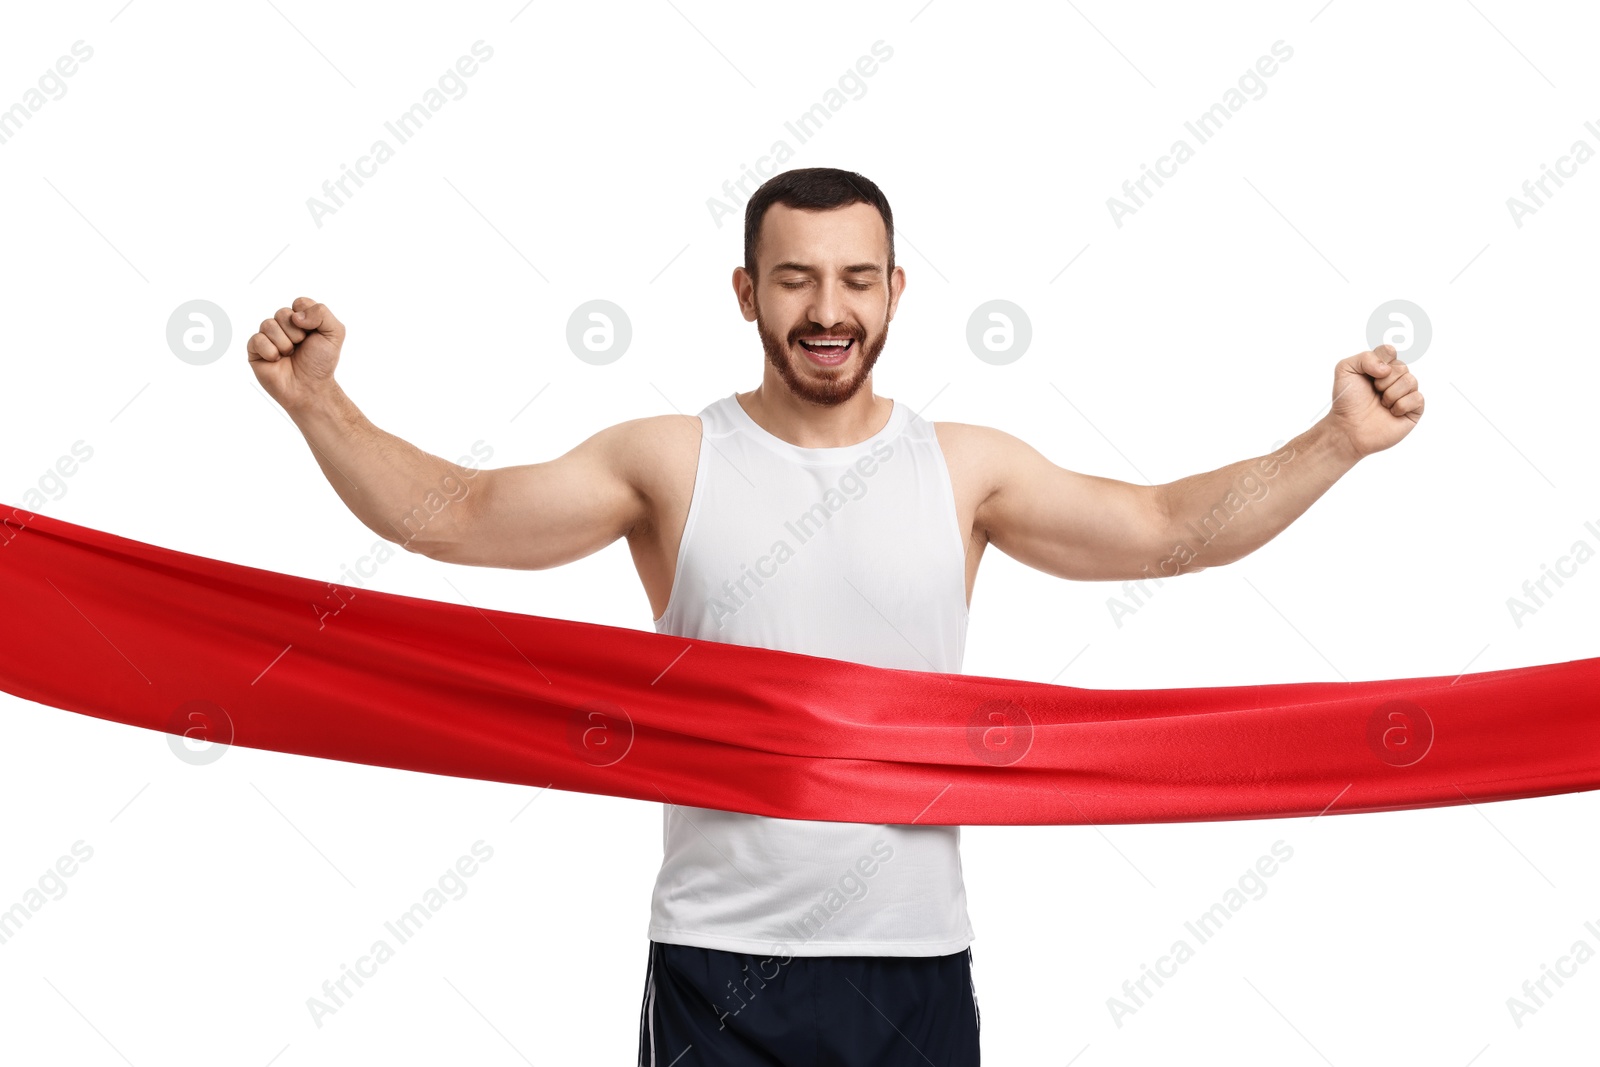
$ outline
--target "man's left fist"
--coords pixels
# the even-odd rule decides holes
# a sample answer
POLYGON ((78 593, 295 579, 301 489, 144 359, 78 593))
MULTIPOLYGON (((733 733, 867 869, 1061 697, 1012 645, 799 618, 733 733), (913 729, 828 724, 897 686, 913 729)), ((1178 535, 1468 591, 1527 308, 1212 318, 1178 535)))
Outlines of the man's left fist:
POLYGON ((1357 459, 1391 447, 1405 437, 1419 420, 1424 410, 1424 399, 1415 376, 1398 358, 1394 346, 1385 344, 1340 361, 1336 366, 1332 405, 1327 419, 1348 441, 1351 454, 1357 459))

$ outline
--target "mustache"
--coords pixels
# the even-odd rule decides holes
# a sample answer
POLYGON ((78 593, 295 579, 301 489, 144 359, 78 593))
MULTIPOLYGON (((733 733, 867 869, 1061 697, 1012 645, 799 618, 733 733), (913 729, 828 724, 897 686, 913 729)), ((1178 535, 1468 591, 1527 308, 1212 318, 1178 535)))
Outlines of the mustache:
POLYGON ((790 341, 809 340, 821 337, 831 337, 846 336, 858 341, 864 338, 864 333, 857 330, 845 330, 835 331, 829 330, 802 334, 797 332, 791 334, 790 341))

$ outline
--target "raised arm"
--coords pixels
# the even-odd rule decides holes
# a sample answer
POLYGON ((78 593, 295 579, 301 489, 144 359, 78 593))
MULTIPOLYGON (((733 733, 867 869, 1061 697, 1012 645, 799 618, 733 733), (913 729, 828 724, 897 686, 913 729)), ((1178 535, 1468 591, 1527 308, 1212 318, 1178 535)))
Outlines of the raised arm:
POLYGON ((1166 556, 1187 572, 1233 562, 1263 546, 1308 509, 1326 490, 1366 456, 1391 447, 1403 439, 1420 419, 1425 405, 1415 376, 1397 356, 1394 346, 1386 344, 1339 361, 1335 368, 1332 400, 1328 414, 1275 453, 1250 459, 1160 486, 1166 511, 1176 527, 1168 534, 1173 543, 1166 556))
POLYGON ((1335 370, 1334 399, 1328 415, 1277 451, 1161 485, 1147 486, 1077 473, 1058 466, 1018 439, 990 428, 950 424, 971 477, 983 488, 975 517, 976 531, 1016 560, 1055 576, 1083 580, 1118 580, 1168 577, 1234 561, 1254 551, 1282 531, 1364 456, 1391 447, 1406 435, 1422 415, 1423 399, 1413 375, 1388 345, 1341 360, 1335 370))
POLYGON ((1022 440, 995 428, 942 422, 940 438, 952 441, 947 457, 966 469, 958 472, 963 480, 979 487, 973 533, 1016 560, 1053 576, 1077 580, 1118 580, 1141 576, 1141 570, 1165 543, 1169 521, 1159 489, 1077 472, 1058 466, 1022 440))
POLYGON ((324 305, 302 297, 264 323, 247 344, 250 363, 264 389, 283 406, 302 433, 330 484, 360 521, 379 536, 416 553, 447 562, 528 569, 551 567, 586 556, 623 536, 648 513, 637 475, 640 438, 649 436, 655 420, 635 420, 602 430, 559 458, 543 463, 490 470, 471 469, 428 453, 370 423, 333 378, 346 329, 324 305))

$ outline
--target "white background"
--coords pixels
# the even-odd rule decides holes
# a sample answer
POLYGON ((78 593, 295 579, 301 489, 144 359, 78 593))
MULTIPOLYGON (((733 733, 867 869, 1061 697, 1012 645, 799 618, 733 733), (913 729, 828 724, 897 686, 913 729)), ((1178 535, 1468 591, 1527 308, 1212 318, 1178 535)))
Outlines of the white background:
MULTIPOLYGON (((1600 121, 1594 14, 1580 6, 1463 2, 1152 5, 910 2, 777 6, 682 0, 605 5, 108 2, 11 10, 0 38, 0 108, 14 104, 80 39, 94 54, 0 150, 6 316, 0 498, 15 504, 80 439, 94 452, 38 511, 199 555, 330 580, 374 543, 325 482, 295 429, 257 388, 242 349, 258 322, 302 294, 326 301, 350 327, 340 380, 376 424, 451 460, 486 441, 495 467, 550 458, 621 419, 701 406, 759 381, 762 351, 728 284, 742 253, 742 193, 720 226, 706 204, 781 137, 799 165, 857 169, 889 195, 909 283, 873 385, 932 419, 1002 426, 1071 469, 1134 481, 1167 481, 1267 452, 1324 413, 1336 360, 1362 350, 1372 309, 1400 297, 1428 311, 1434 339, 1416 365, 1428 411, 1402 445, 1363 461, 1283 534, 1244 561, 1172 582, 1118 628, 1105 605, 1115 586, 1059 581, 988 552, 977 585, 965 671, 1100 689, 1451 675, 1594 656, 1600 563, 1587 565, 1519 628, 1505 602, 1600 521, 1594 471, 1594 258, 1600 161, 1588 163, 1518 228, 1505 202, 1600 121), (428 125, 319 228, 305 205, 481 38, 495 53, 428 125), (1281 39, 1294 51, 1254 98, 1120 229, 1105 205, 1281 39), (621 304, 634 324, 632 347, 607 367, 582 362, 566 347, 566 317, 595 297, 621 304), (967 349, 967 315, 995 297, 1024 307, 1035 334, 1023 358, 994 367, 967 349), (226 308, 233 334, 225 359, 194 367, 167 348, 167 317, 194 298, 226 308), (881 39, 894 53, 813 139, 800 145, 782 124, 814 104, 881 39)), ((14 904, 79 839, 94 855, 0 952, 0 1059, 81 1064, 631 1063, 643 986, 649 889, 661 854, 658 804, 420 775, 236 748, 204 767, 177 759, 163 736, 0 696, 0 909, 14 904), (468 887, 320 1028, 305 1005, 480 838, 495 850, 468 887)), ((1519 1028, 1505 1002, 1600 923, 1595 793, 1389 814, 1175 825, 965 828, 963 835, 986 1063, 1513 1064, 1593 1056, 1600 962, 1590 962, 1519 1028), (1138 1012, 1115 1025, 1107 1002, 1281 838, 1294 858, 1138 1012)), ((622 544, 546 573, 474 570, 401 554, 368 587, 496 608, 649 629, 650 610, 622 544)))

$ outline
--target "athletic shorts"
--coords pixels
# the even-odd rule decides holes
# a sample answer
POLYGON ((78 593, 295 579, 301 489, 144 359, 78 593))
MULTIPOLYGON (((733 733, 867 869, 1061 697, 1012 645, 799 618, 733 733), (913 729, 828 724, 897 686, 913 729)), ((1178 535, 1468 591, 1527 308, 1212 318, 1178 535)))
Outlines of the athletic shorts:
POLYGON ((925 957, 879 956, 788 957, 725 951, 651 941, 639 1029, 639 1067, 944 1067, 979 1067, 979 1020, 970 948, 949 955, 925 957))

